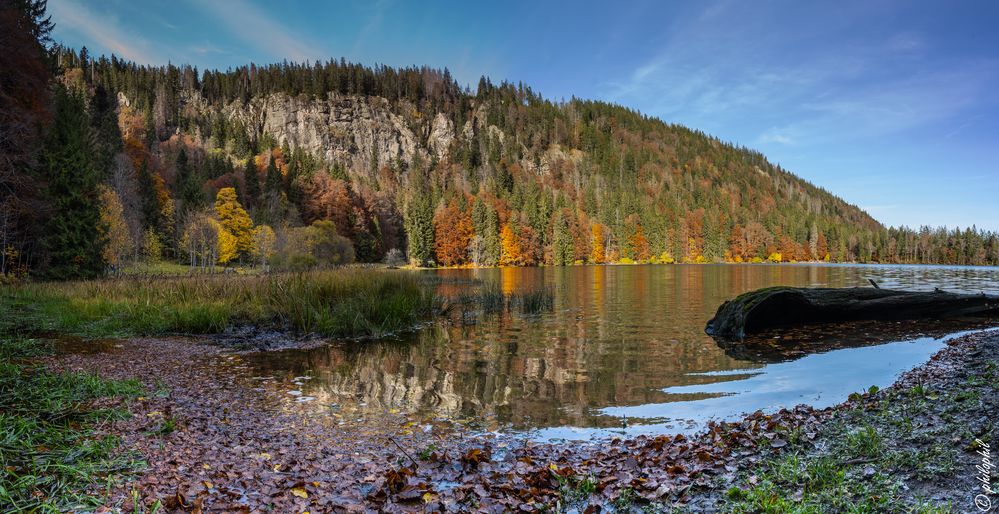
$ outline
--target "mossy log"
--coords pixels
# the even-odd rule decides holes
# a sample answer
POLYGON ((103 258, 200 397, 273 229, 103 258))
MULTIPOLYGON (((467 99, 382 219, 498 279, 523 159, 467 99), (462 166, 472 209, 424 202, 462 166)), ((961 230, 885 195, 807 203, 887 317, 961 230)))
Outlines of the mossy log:
POLYGON ((866 288, 813 288, 771 287, 745 293, 721 305, 713 318, 707 323, 706 332, 713 336, 739 338, 771 329, 811 324, 871 320, 905 320, 987 316, 999 318, 999 297, 994 296, 950 293, 938 290, 930 292, 906 291, 866 288))

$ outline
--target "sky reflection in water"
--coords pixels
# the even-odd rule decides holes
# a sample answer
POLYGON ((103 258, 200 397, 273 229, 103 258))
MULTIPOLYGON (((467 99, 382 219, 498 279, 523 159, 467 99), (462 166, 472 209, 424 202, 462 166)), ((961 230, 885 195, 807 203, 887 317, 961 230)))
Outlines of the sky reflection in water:
MULTIPOLYGON (((506 293, 548 287, 556 292, 552 311, 528 316, 509 312, 479 316, 473 325, 430 328, 384 340, 260 354, 248 357, 256 372, 289 381, 303 374, 314 378, 300 387, 319 410, 332 404, 361 416, 395 409, 418 418, 440 417, 472 420, 483 430, 518 430, 537 438, 583 439, 596 436, 697 430, 707 419, 731 419, 758 409, 769 411, 804 403, 823 407, 841 402, 853 391, 889 385, 899 374, 927 360, 944 342, 933 337, 897 337, 887 344, 846 348, 870 337, 839 336, 834 346, 813 345, 808 354, 783 363, 727 350, 702 332, 705 323, 723 301, 749 290, 773 285, 826 286, 866 286, 868 277, 879 281, 884 287, 999 292, 999 268, 791 265, 707 265, 699 266, 637 266, 432 271, 450 279, 470 278, 495 283, 506 293)), ((440 286, 438 293, 454 294, 469 286, 454 282, 440 286)), ((882 331, 874 325, 866 335, 882 331)))

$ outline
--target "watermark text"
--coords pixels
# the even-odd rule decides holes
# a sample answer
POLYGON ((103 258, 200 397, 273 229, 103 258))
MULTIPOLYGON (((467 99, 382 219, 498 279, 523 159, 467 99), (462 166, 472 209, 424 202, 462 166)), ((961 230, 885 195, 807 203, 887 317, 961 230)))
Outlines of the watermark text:
POLYGON ((991 497, 995 494, 992 489, 991 482, 992 473, 996 466, 991 459, 990 445, 976 438, 975 442, 978 447, 977 454, 981 455, 981 463, 976 466, 976 481, 980 482, 980 492, 976 491, 974 498, 975 506, 982 512, 987 512, 991 510, 992 506, 992 502, 991 497))

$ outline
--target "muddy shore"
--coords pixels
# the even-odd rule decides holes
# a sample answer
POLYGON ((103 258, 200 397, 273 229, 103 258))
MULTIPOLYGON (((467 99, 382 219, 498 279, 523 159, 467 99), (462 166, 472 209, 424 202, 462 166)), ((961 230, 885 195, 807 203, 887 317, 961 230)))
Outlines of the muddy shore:
POLYGON ((444 419, 412 419, 389 410, 372 421, 339 405, 300 400, 282 380, 252 376, 240 353, 204 339, 168 338, 123 340, 106 344, 103 352, 67 352, 46 360, 51 369, 92 371, 109 378, 139 378, 148 393, 123 405, 132 416, 99 429, 122 438, 121 451, 141 453, 147 466, 113 486, 104 511, 160 508, 169 512, 208 512, 517 511, 554 510, 573 511, 750 512, 791 507, 826 509, 849 504, 869 505, 881 512, 975 512, 976 472, 982 446, 996 441, 994 417, 999 411, 999 331, 956 338, 926 364, 903 375, 891 388, 858 394, 837 407, 819 410, 803 407, 770 414, 756 413, 737 423, 712 424, 696 437, 661 436, 568 445, 537 444, 510 436, 474 435, 467 427, 444 419), (832 467, 834 479, 815 486, 820 466, 832 467))

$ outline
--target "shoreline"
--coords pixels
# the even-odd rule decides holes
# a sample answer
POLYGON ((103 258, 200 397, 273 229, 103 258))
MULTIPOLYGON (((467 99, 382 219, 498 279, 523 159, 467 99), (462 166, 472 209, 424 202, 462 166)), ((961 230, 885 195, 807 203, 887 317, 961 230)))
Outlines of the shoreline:
POLYGON ((751 512, 773 502, 790 502, 785 507, 873 500, 873 489, 895 484, 898 511, 949 502, 958 513, 971 505, 958 503, 968 484, 942 484, 974 453, 958 451, 972 441, 914 441, 894 433, 899 409, 908 408, 903 417, 927 430, 912 430, 918 436, 933 430, 956 434, 963 420, 982 441, 994 441, 995 428, 970 414, 998 412, 999 330, 954 338, 926 363, 903 375, 890 388, 851 396, 846 402, 827 409, 799 407, 770 414, 755 413, 736 423, 713 423, 695 436, 646 436, 585 444, 535 443, 504 435, 469 436, 469 427, 438 419, 412 419, 389 411, 374 424, 360 423, 341 407, 316 410, 317 402, 296 402, 276 383, 247 378, 239 354, 197 339, 175 338, 123 340, 111 353, 66 354, 44 359, 53 370, 86 370, 117 380, 137 376, 153 394, 124 404, 131 416, 104 429, 122 438, 122 450, 141 453, 148 464, 134 482, 120 482, 105 506, 132 510, 134 496, 146 510, 157 504, 171 511, 200 506, 206 510, 276 509, 318 512, 367 506, 390 510, 463 510, 493 506, 501 510, 558 506, 584 508, 589 504, 624 511, 646 508, 699 512, 751 512), (788 469, 788 456, 797 456, 803 481, 812 460, 834 468, 842 489, 818 495, 805 491, 788 469), (883 446, 878 457, 854 457, 844 462, 829 461, 829 450, 864 438, 859 429, 883 446), (896 455, 895 444, 922 449, 914 455, 896 455), (932 422, 944 419, 934 405, 951 408, 949 422, 932 422), (168 418, 173 429, 167 434, 156 433, 168 418), (852 490, 871 493, 869 498, 854 497, 852 490), (968 397, 973 388, 981 391, 976 398, 968 397), (969 399, 983 404, 971 409, 969 399))

